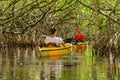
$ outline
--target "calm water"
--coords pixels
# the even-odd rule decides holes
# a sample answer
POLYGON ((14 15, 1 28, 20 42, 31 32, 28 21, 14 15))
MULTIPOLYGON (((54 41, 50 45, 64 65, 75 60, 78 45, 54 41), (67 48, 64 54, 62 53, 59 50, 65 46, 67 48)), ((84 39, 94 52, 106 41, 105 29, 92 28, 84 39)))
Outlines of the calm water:
POLYGON ((34 48, 4 48, 0 49, 0 80, 120 80, 120 59, 119 57, 115 57, 112 55, 109 56, 111 57, 98 57, 92 56, 90 48, 88 46, 88 49, 83 53, 77 53, 73 52, 72 55, 73 56, 64 56, 46 57, 39 57, 38 49, 34 48))

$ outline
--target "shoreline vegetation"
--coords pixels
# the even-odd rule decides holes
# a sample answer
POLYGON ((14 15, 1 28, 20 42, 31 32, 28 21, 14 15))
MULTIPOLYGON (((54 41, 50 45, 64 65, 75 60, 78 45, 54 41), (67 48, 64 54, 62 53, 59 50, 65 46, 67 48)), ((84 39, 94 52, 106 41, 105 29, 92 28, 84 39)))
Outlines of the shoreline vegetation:
POLYGON ((55 27, 59 30, 58 36, 62 37, 63 39, 68 38, 70 38, 74 36, 76 29, 80 28, 81 30, 85 35, 85 37, 86 41, 90 42, 96 54, 100 53, 105 54, 107 53, 105 52, 110 50, 119 53, 120 47, 120 9, 119 11, 120 5, 120 0, 113 1, 109 0, 105 1, 91 0, 93 1, 85 0, 84 1, 78 0, 47 0, 49 1, 43 0, 11 0, 13 1, 6 0, 2 0, 4 1, 0 1, 0 47, 15 46, 15 47, 19 46, 24 47, 34 46, 38 46, 43 43, 44 37, 41 35, 49 35, 49 30, 51 27, 55 27))

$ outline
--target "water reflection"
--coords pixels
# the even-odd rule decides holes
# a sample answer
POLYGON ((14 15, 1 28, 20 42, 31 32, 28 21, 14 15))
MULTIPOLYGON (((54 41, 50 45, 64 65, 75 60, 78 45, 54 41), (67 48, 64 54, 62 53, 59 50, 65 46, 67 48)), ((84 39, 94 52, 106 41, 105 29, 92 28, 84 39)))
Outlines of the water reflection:
POLYGON ((72 53, 71 57, 70 55, 49 57, 45 57, 41 58, 39 57, 39 53, 37 48, 1 48, 0 51, 0 80, 117 80, 115 79, 120 80, 120 61, 119 56, 113 55, 112 53, 108 56, 110 57, 101 57, 91 56, 91 52, 90 50, 86 51, 83 55, 83 51, 82 53, 72 53))
POLYGON ((34 59, 38 58, 37 57, 34 49, 30 49, 18 48, 3 48, 1 49, 0 50, 0 69, 1 79, 4 80, 26 80, 28 76, 32 74, 29 70, 33 68, 29 67, 29 65, 33 65, 37 63, 34 59))
POLYGON ((61 63, 61 61, 57 61, 51 60, 53 61, 46 62, 42 62, 43 70, 42 68, 40 76, 41 80, 47 80, 51 79, 52 80, 57 80, 55 79, 61 77, 61 70, 63 66, 61 63))

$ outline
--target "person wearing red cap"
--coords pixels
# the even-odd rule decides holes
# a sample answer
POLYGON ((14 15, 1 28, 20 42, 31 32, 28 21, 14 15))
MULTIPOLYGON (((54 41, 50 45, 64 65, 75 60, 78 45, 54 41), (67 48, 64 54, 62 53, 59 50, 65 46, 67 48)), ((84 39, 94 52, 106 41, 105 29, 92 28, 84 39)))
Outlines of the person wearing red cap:
POLYGON ((82 34, 80 29, 79 28, 76 32, 76 35, 74 37, 75 40, 79 42, 84 42, 84 35, 82 34))

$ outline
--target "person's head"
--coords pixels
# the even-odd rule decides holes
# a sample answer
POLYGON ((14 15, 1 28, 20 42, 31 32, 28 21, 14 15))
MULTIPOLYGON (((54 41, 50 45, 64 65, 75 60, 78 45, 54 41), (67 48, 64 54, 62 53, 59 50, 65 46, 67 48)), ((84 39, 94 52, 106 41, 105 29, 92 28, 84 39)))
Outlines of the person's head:
POLYGON ((57 34, 57 30, 55 28, 51 28, 50 31, 51 35, 56 35, 57 34))
POLYGON ((81 30, 79 29, 77 29, 76 33, 79 34, 81 33, 81 30))

